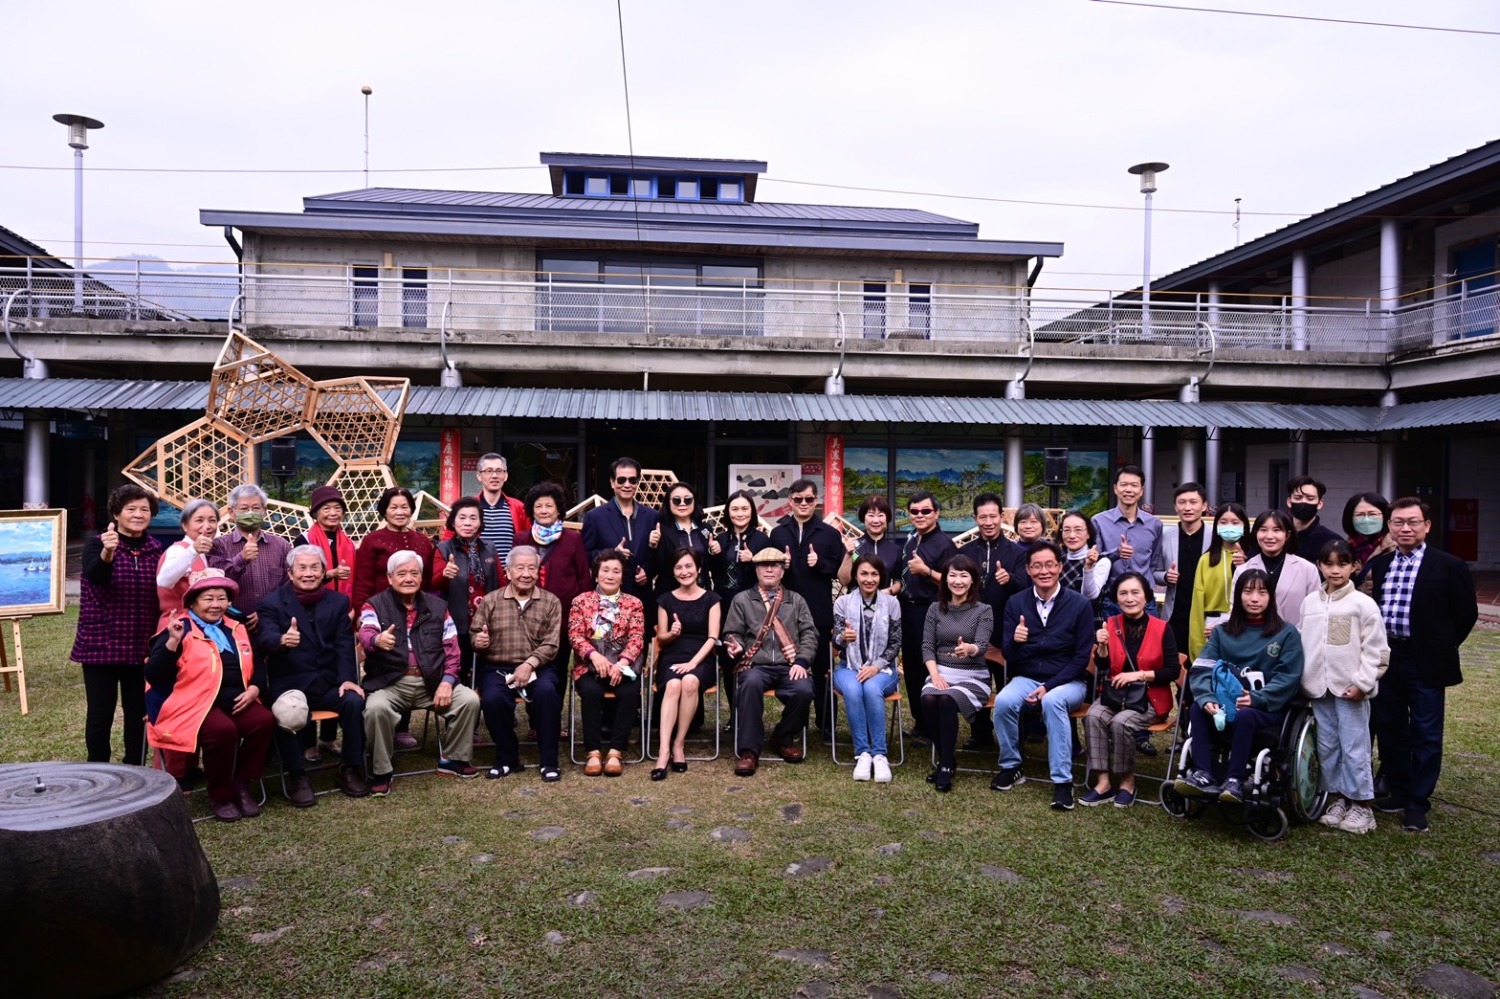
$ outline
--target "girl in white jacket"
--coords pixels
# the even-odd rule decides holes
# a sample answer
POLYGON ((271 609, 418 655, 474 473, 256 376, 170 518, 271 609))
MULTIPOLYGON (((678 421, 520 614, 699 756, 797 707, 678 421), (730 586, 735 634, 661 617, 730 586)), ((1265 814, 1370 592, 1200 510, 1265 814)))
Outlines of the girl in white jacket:
POLYGON ((1378 681, 1388 667, 1389 649, 1383 620, 1378 606, 1350 580, 1358 564, 1348 543, 1342 540, 1330 540, 1318 555, 1325 586, 1307 595, 1302 604, 1300 629, 1305 658, 1301 684, 1316 718, 1317 750, 1324 784, 1333 800, 1320 822, 1358 835, 1376 828, 1371 802, 1374 796, 1369 727, 1370 698, 1376 695, 1378 681))

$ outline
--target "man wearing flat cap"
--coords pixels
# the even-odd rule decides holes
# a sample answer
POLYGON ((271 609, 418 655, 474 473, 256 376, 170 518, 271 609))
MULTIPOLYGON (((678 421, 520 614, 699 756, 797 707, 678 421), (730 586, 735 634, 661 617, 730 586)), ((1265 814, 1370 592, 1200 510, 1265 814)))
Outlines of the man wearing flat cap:
POLYGON ((769 738, 769 748, 790 763, 800 763, 804 755, 795 742, 807 721, 815 690, 808 670, 816 655, 818 633, 806 601, 783 585, 787 553, 771 546, 753 556, 757 585, 736 595, 731 603, 724 628, 726 650, 735 658, 738 679, 737 700, 737 776, 747 777, 755 774, 763 745, 767 744, 763 716, 765 692, 773 690, 784 706, 782 716, 769 738))

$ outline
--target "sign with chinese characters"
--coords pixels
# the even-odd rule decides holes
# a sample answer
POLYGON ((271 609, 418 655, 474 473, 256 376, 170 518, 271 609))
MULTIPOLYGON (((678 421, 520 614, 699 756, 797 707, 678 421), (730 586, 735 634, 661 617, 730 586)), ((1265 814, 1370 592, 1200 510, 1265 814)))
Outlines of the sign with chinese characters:
POLYGON ((842 435, 832 434, 825 436, 825 456, 824 465, 825 487, 824 516, 843 515, 844 511, 844 439, 842 435))
POLYGON ((441 431, 439 445, 439 499, 446 504, 451 504, 462 496, 461 435, 459 429, 449 428, 441 431))

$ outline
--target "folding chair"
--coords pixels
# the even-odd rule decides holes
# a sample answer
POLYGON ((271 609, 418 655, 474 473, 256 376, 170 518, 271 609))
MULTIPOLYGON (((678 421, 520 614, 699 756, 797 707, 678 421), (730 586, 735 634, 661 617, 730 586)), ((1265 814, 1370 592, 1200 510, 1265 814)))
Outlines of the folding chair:
MULTIPOLYGON (((902 708, 903 698, 899 686, 895 691, 884 698, 885 704, 894 705, 894 710, 888 715, 887 736, 887 743, 893 740, 897 743, 897 759, 892 766, 903 766, 905 759, 902 708)), ((855 766, 855 760, 846 761, 840 760, 837 754, 837 702, 844 696, 830 676, 829 684, 830 698, 830 717, 833 721, 832 738, 830 744, 830 752, 834 763, 841 766, 855 766)))
MULTIPOLYGON (((657 669, 660 652, 659 640, 653 641, 648 671, 650 682, 649 695, 646 699, 643 718, 643 743, 648 755, 653 727, 656 699, 654 695, 659 692, 661 685, 657 669)), ((721 756, 722 744, 722 707, 718 683, 700 690, 701 696, 712 699, 714 716, 713 727, 713 753, 707 756, 684 756, 687 761, 704 762, 717 760, 721 756)), ((717 675, 717 659, 715 659, 715 674, 717 675)))
MULTIPOLYGON (((321 709, 310 710, 308 725, 315 726, 324 721, 337 721, 340 717, 339 712, 321 709)), ((278 752, 278 759, 279 777, 284 797, 289 794, 285 761, 281 759, 278 752)), ((305 769, 304 773, 316 773, 342 765, 341 763, 328 762, 319 764, 305 769)), ((333 793, 337 787, 314 792, 315 797, 333 793)), ((272 743, 273 749, 278 745, 274 737, 272 743)), ((360 763, 361 770, 365 769, 363 762, 360 763)))
MULTIPOLYGON (((809 722, 804 722, 801 731, 801 739, 802 759, 806 761, 808 753, 808 732, 809 722)), ((735 712, 734 741, 737 754, 739 745, 738 735, 739 725, 739 712, 735 712)), ((776 690, 769 689, 763 694, 767 698, 776 698, 776 690)), ((774 755, 768 758, 777 762, 787 762, 774 755)), ((768 757, 762 756, 761 762, 766 762, 768 757)))
MULTIPOLYGON (((575 716, 576 681, 570 678, 568 686, 568 702, 567 713, 569 736, 569 750, 571 763, 582 766, 585 761, 577 756, 578 735, 581 724, 581 713, 575 716)), ((625 762, 638 763, 644 762, 647 757, 645 727, 648 710, 647 684, 642 682, 639 686, 642 703, 637 731, 640 735, 640 755, 625 762)), ((606 700, 616 699, 617 695, 613 690, 607 690, 603 695, 606 700)))

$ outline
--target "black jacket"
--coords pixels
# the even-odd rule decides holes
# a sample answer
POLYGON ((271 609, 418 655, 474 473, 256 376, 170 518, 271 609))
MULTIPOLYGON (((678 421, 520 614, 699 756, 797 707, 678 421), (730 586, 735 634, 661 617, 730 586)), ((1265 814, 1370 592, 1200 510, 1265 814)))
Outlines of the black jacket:
MULTIPOLYGON (((1462 683, 1459 648, 1468 636, 1478 617, 1476 591, 1467 562, 1428 544, 1414 582, 1410 613, 1411 639, 1409 644, 1392 643, 1391 666, 1400 667, 1404 661, 1419 672, 1426 683, 1447 687, 1462 683)), ((1373 598, 1380 605, 1385 578, 1397 553, 1388 551, 1372 560, 1371 571, 1374 583, 1373 598)))
POLYGON ((789 553, 790 563, 785 576, 785 587, 802 596, 820 633, 826 637, 830 632, 833 622, 832 601, 832 586, 845 553, 841 533, 815 516, 799 528, 794 516, 786 515, 770 533, 770 546, 789 553), (817 553, 816 565, 811 568, 806 564, 809 550, 817 553))
POLYGON ((256 652, 268 675, 268 704, 289 689, 301 690, 311 699, 337 688, 343 682, 359 682, 354 633, 349 616, 350 606, 347 596, 325 588, 321 599, 309 606, 301 603, 290 580, 265 596, 257 609, 260 623, 255 634, 256 652), (295 619, 301 642, 294 648, 282 648, 281 641, 295 619))

